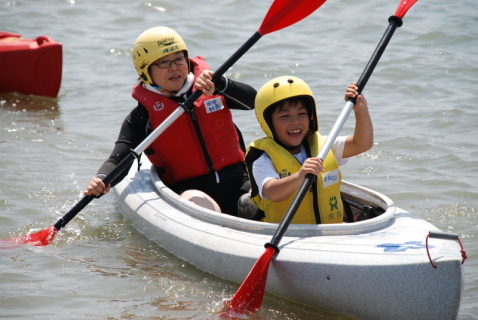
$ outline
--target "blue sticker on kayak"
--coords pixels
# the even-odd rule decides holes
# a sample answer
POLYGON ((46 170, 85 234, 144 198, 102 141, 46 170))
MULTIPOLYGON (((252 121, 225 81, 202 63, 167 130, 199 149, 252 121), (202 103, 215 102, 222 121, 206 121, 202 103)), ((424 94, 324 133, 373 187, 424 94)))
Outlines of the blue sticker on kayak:
MULTIPOLYGON (((408 241, 402 244, 398 243, 386 243, 378 245, 376 246, 382 248, 384 248, 384 252, 404 252, 408 250, 409 249, 425 249, 426 245, 420 241, 408 241)), ((429 245, 429 249, 434 247, 429 245)))

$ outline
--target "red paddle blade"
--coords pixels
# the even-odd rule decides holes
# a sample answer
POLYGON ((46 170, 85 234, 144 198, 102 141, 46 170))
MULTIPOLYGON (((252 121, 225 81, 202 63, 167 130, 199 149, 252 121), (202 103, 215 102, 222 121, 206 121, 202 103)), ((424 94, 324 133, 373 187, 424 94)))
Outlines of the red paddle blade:
POLYGON ((43 246, 47 245, 51 243, 55 235, 59 231, 52 225, 47 228, 41 231, 24 236, 21 236, 13 238, 2 240, 12 242, 18 244, 27 244, 35 246, 43 246))
POLYGON ((402 0, 397 9, 395 15, 396 16, 402 19, 412 5, 413 6, 414 3, 418 1, 419 0, 402 0))
POLYGON ((258 260, 257 260, 252 269, 231 300, 227 302, 226 309, 221 312, 222 316, 227 315, 232 316, 235 314, 242 314, 257 311, 261 306, 265 290, 268 270, 270 262, 275 252, 274 247, 267 247, 266 250, 258 260))
POLYGON ((327 0, 275 0, 265 17, 258 31, 261 35, 264 35, 287 27, 303 19, 312 13, 322 5, 327 0))

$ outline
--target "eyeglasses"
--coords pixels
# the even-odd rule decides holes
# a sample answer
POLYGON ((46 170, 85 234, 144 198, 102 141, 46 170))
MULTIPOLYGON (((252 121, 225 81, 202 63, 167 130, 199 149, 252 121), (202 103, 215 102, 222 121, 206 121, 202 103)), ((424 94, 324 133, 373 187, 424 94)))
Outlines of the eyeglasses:
POLYGON ((186 62, 186 58, 183 56, 182 56, 172 60, 165 60, 154 63, 152 63, 152 65, 156 65, 159 69, 162 69, 169 68, 172 64, 174 61, 175 65, 182 65, 186 62))

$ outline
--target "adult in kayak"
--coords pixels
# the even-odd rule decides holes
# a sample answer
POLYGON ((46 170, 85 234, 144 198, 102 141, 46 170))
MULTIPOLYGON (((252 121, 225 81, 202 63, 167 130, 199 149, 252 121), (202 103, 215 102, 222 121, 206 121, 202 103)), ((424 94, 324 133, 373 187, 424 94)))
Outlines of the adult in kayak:
POLYGON ((251 199, 265 214, 263 221, 279 223, 308 173, 317 176, 311 190, 303 199, 291 223, 313 224, 318 223, 340 223, 344 221, 344 205, 340 195, 341 177, 339 165, 345 164, 348 158, 369 150, 373 144, 373 129, 366 99, 358 93, 355 83, 349 84, 344 99, 357 98, 354 108, 356 123, 353 135, 338 137, 325 159, 316 158, 326 138, 320 135, 315 101, 312 91, 304 81, 296 77, 284 76, 269 81, 258 91, 255 102, 255 110, 256 116, 266 136, 251 143, 246 156, 246 162, 252 185, 251 199))
POLYGON ((118 138, 109 158, 100 168, 94 178, 89 182, 84 194, 98 196, 106 193, 117 183, 125 177, 127 169, 107 187, 101 180, 109 173, 160 124, 174 111, 196 90, 202 90, 204 94, 197 99, 191 111, 184 113, 161 134, 144 152, 155 167, 162 181, 171 189, 185 198, 209 209, 237 216, 237 203, 242 194, 247 193, 250 187, 243 160, 245 148, 241 133, 234 124, 230 109, 253 110, 256 90, 248 85, 222 77, 220 82, 217 86, 211 81, 213 72, 201 55, 190 59, 185 42, 174 30, 166 27, 154 27, 143 32, 135 41, 132 52, 134 65, 139 77, 139 83, 134 87, 132 95, 139 103, 126 118, 123 123, 118 138))

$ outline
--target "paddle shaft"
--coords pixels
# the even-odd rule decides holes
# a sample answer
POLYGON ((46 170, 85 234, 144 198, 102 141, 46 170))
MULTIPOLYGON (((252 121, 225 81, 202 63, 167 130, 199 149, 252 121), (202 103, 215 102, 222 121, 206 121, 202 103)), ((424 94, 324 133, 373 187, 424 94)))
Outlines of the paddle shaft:
MULTIPOLYGON (((237 313, 241 313, 245 310, 254 311, 261 307, 267 276, 267 271, 274 252, 279 252, 278 244, 286 231, 306 193, 309 189, 316 176, 308 174, 305 178, 292 202, 283 218, 270 243, 265 244, 266 250, 256 263, 236 293, 231 300, 232 314, 237 313)), ((360 93, 363 89, 386 47, 396 28, 402 25, 401 20, 407 11, 417 0, 402 0, 394 16, 389 18, 390 25, 361 76, 358 83, 360 93)), ((340 116, 333 128, 331 133, 319 153, 318 157, 323 160, 328 153, 353 106, 355 103, 355 99, 349 99, 340 116)))
MULTIPOLYGON (((298 190, 278 228, 273 236, 272 240, 264 246, 273 246, 278 251, 278 246, 281 240, 292 220, 297 210, 316 177, 314 174, 307 174, 304 180, 298 190)), ((365 68, 357 83, 359 95, 361 93, 368 81, 394 33, 397 27, 402 26, 402 19, 396 16, 391 16, 389 19, 389 25, 381 40, 375 50, 371 58, 365 68)), ((357 98, 349 98, 344 107, 340 115, 336 121, 332 129, 320 151, 318 157, 323 161, 330 150, 345 122, 348 116, 355 104, 357 98)))

